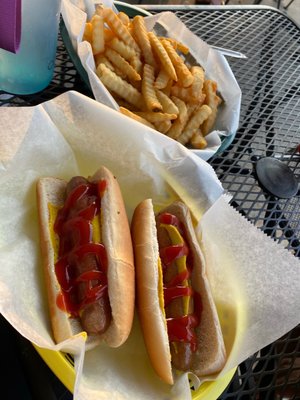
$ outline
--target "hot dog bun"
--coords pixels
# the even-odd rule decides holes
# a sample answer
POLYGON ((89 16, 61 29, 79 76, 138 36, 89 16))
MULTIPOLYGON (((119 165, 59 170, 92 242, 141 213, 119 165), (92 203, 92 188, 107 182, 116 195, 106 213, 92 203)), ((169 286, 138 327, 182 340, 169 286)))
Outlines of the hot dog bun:
MULTIPOLYGON (((160 256, 157 235, 157 224, 151 199, 146 199, 137 206, 134 213, 131 225, 135 259, 137 286, 137 303, 144 339, 151 362, 158 375, 167 383, 172 384, 173 380, 171 358, 171 351, 167 329, 166 316, 164 309, 164 301, 161 272, 159 272, 158 263, 160 256)), ((185 239, 192 255, 193 268, 190 280, 194 291, 200 294, 202 305, 201 322, 195 329, 198 343, 197 350, 193 353, 190 371, 201 377, 218 372, 224 366, 226 357, 224 343, 216 308, 211 293, 208 280, 206 276, 204 258, 201 252, 194 230, 189 211, 186 205, 180 202, 176 202, 162 211, 175 215, 183 226, 186 233, 185 239)))
MULTIPOLYGON (((129 225, 123 200, 119 185, 116 179, 108 169, 102 166, 88 181, 92 182, 105 181, 107 186, 101 195, 101 207, 99 215, 101 234, 101 242, 105 246, 107 261, 107 277, 108 297, 111 310, 111 319, 107 330, 101 334, 89 334, 86 345, 87 350, 93 348, 103 340, 111 347, 117 347, 124 343, 130 333, 134 312, 134 265, 132 244, 129 225)), ((37 184, 37 201, 39 217, 40 239, 44 268, 44 272, 49 302, 50 317, 55 341, 58 343, 83 330, 79 318, 75 318, 57 305, 57 300, 61 293, 61 287, 58 281, 55 270, 55 261, 57 257, 53 245, 53 236, 57 235, 53 231, 54 220, 49 208, 49 204, 61 209, 65 202, 67 182, 63 180, 51 177, 46 177, 39 180, 37 184)))

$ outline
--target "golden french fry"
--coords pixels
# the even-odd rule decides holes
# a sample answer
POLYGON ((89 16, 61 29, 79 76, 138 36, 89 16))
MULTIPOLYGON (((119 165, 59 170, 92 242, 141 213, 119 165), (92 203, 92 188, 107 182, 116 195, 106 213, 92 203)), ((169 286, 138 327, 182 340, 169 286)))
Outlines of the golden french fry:
POLYGON ((160 112, 142 111, 140 112, 136 112, 136 114, 152 123, 156 122, 160 122, 168 120, 174 120, 178 117, 177 116, 176 114, 171 114, 160 112))
POLYGON ((194 132, 190 141, 190 145, 191 144, 193 148, 198 149, 203 149, 207 147, 207 142, 202 133, 200 129, 199 129, 195 131, 194 132))
POLYGON ((108 90, 112 90, 114 92, 119 96, 135 106, 139 109, 143 108, 144 104, 142 94, 136 90, 133 86, 121 78, 103 64, 99 64, 97 68, 97 74, 104 85, 108 90))
POLYGON ((191 67, 191 72, 194 78, 194 80, 192 84, 192 89, 191 87, 192 95, 193 97, 197 97, 202 95, 202 91, 204 83, 205 75, 203 68, 202 68, 198 66, 195 66, 191 67))
POLYGON ((162 133, 165 134, 168 132, 172 125, 172 124, 171 120, 167 120, 163 121, 154 123, 155 129, 162 133))
POLYGON ((192 103, 188 103, 187 105, 188 121, 192 115, 196 110, 200 108, 200 105, 199 105, 192 103))
POLYGON ((210 107, 206 105, 201 105, 203 106, 198 107, 189 120, 186 125, 182 133, 177 139, 180 143, 184 144, 188 143, 191 138, 192 138, 193 134, 203 123, 209 116, 212 112, 211 108, 210 107))
POLYGON ((173 80, 171 79, 169 79, 169 81, 166 87, 160 90, 163 92, 163 93, 170 97, 171 95, 171 89, 173 84, 173 80))
POLYGON ((213 126, 214 126, 217 114, 217 108, 213 108, 215 109, 212 109, 212 112, 208 119, 204 122, 201 128, 203 135, 204 136, 208 135, 212 130, 213 126))
POLYGON ((102 8, 102 13, 104 20, 111 29, 116 35, 117 36, 127 44, 132 47, 138 52, 140 51, 140 50, 137 44, 134 40, 129 31, 127 28, 113 11, 111 8, 104 8, 103 10, 102 8))
POLYGON ((92 27, 92 35, 91 42, 93 53, 94 55, 100 53, 104 52, 104 22, 103 17, 96 14, 92 17, 91 21, 92 27))
POLYGON ((116 37, 114 37, 114 38, 106 44, 112 49, 119 53, 125 60, 130 61, 134 56, 135 58, 136 54, 133 48, 124 43, 123 41, 116 37))
POLYGON ((183 44, 184 43, 178 41, 175 39, 171 38, 159 37, 160 40, 164 39, 169 41, 175 50, 177 50, 186 55, 187 54, 189 53, 189 48, 183 44))
POLYGON ((139 55, 135 54, 135 56, 134 56, 130 59, 130 63, 135 70, 141 75, 143 70, 143 64, 139 57, 139 55))
MULTIPOLYGON (((99 77, 98 68, 100 64, 103 64, 117 75, 121 78, 125 80, 126 80, 126 76, 117 66, 113 65, 112 64, 108 59, 104 56, 103 62, 101 62, 97 64, 96 73, 99 77)), ((101 69, 103 67, 100 67, 100 71, 101 69)))
POLYGON ((175 97, 177 96, 172 96, 171 99, 177 107, 179 111, 178 118, 179 120, 183 120, 185 119, 185 115, 188 115, 188 111, 186 103, 179 98, 175 97))
POLYGON ((118 13, 118 17, 125 26, 129 25, 130 21, 129 17, 128 16, 128 15, 121 11, 121 12, 118 13))
POLYGON ((158 90, 156 90, 156 95, 162 106, 163 110, 164 113, 175 114, 179 114, 179 112, 178 108, 175 103, 171 100, 171 98, 164 93, 158 90))
POLYGON ((128 110, 132 112, 134 112, 138 109, 136 107, 120 97, 118 95, 114 94, 111 92, 115 100, 119 106, 120 107, 126 108, 128 110))
POLYGON ((137 43, 137 40, 136 40, 134 31, 132 21, 131 19, 130 22, 127 26, 127 28, 131 36, 132 36, 136 43, 137 43))
POLYGON ((101 63, 106 65, 110 70, 115 71, 115 69, 111 62, 106 58, 104 54, 98 54, 94 56, 96 67, 101 63))
POLYGON ((105 43, 109 43, 111 41, 116 37, 114 32, 110 29, 108 28, 104 28, 104 39, 105 43))
POLYGON ((176 40, 174 40, 176 43, 176 49, 185 55, 187 55, 189 52, 189 48, 181 42, 176 40))
POLYGON ((157 68, 157 64, 154 57, 147 30, 144 22, 144 18, 138 15, 133 18, 132 23, 134 35, 141 50, 145 60, 145 63, 150 65, 155 69, 157 68))
POLYGON ((169 56, 162 44, 155 34, 153 32, 149 32, 148 35, 152 47, 155 53, 160 60, 162 66, 170 77, 175 81, 177 81, 177 77, 175 69, 169 56))
POLYGON ((211 114, 208 118, 203 124, 201 128, 202 130, 203 136, 206 136, 212 129, 216 119, 218 107, 221 101, 220 97, 217 94, 217 85, 215 81, 211 80, 204 80, 203 90, 206 96, 205 103, 207 105, 212 109, 212 113, 211 114))
POLYGON ((85 31, 84 29, 83 39, 81 40, 85 41, 89 41, 87 42, 92 43, 92 35, 93 27, 91 22, 87 22, 85 25, 85 31))
POLYGON ((133 112, 123 107, 120 107, 120 112, 125 115, 147 126, 153 129, 155 129, 155 126, 145 119, 137 115, 133 112))
POLYGON ((114 70, 112 71, 116 72, 114 73, 123 79, 126 80, 127 78, 126 74, 119 68, 116 65, 112 66, 114 67, 114 70))
POLYGON ((110 48, 106 48, 105 55, 111 63, 119 68, 129 79, 136 80, 141 80, 141 77, 129 63, 118 53, 114 50, 110 48))
POLYGON ((169 82, 169 81, 173 82, 170 78, 168 74, 164 69, 160 69, 155 81, 154 85, 156 89, 165 89, 167 86, 169 82))
POLYGON ((177 97, 181 99, 187 103, 191 103, 199 105, 203 104, 205 100, 205 93, 198 93, 197 96, 193 96, 192 91, 192 86, 187 88, 186 88, 179 86, 175 85, 171 87, 171 95, 177 97))
POLYGON ((211 108, 217 106, 219 103, 220 99, 217 95, 217 85, 215 81, 207 79, 206 81, 205 79, 203 86, 203 90, 206 95, 206 97, 205 104, 209 105, 211 108))
POLYGON ((162 39, 161 41, 171 60, 175 69, 178 79, 178 83, 185 88, 191 86, 194 80, 194 77, 190 71, 184 63, 183 59, 178 55, 176 51, 172 45, 168 40, 162 39))
POLYGON ((112 71, 124 80, 126 78, 126 74, 117 66, 112 64, 109 60, 104 54, 101 53, 94 56, 96 67, 96 73, 98 76, 97 69, 99 64, 103 64, 112 71))
POLYGON ((142 84, 142 92, 145 102, 146 106, 149 111, 162 111, 162 106, 157 98, 156 93, 154 87, 154 70, 152 66, 151 65, 145 64, 144 66, 142 84))
POLYGON ((181 134, 187 122, 188 118, 188 111, 185 102, 178 98, 174 97, 172 97, 172 101, 174 102, 177 107, 179 111, 179 113, 177 118, 170 128, 167 133, 168 136, 174 139, 177 139, 181 134))
POLYGON ((191 91, 190 88, 184 88, 180 86, 175 85, 171 87, 171 96, 174 96, 181 99, 182 100, 187 103, 191 101, 192 99, 191 91))

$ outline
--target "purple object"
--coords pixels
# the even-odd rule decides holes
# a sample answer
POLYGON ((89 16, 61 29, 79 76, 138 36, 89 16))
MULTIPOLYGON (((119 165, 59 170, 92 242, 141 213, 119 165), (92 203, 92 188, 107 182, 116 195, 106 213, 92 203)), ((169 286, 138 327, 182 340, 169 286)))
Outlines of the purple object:
POLYGON ((19 50, 21 34, 21 4, 22 0, 0 0, 0 48, 15 53, 19 50))

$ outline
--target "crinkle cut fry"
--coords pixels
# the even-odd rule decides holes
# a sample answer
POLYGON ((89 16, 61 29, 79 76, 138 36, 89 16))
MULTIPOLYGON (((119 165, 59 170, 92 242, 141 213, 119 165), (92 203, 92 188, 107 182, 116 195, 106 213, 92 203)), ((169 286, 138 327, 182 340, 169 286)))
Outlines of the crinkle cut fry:
POLYGON ((210 133, 215 123, 217 112, 218 107, 221 101, 220 97, 217 94, 217 85, 215 81, 211 80, 205 80, 204 83, 203 88, 206 95, 205 104, 206 104, 212 109, 212 113, 211 114, 203 124, 201 128, 202 130, 203 136, 205 136, 209 133, 210 133))
POLYGON ((144 22, 144 18, 138 15, 134 17, 132 22, 135 36, 138 43, 142 51, 145 61, 145 63, 150 65, 155 69, 157 68, 157 64, 154 57, 147 30, 144 22))
POLYGON ((200 127, 199 129, 194 132, 190 141, 190 144, 196 149, 203 149, 207 147, 207 142, 201 131, 200 127))
POLYGON ((99 64, 97 71, 99 73, 99 77, 104 85, 110 90, 114 91, 118 95, 137 107, 139 109, 143 108, 143 98, 141 94, 131 85, 117 75, 103 64, 99 64))
POLYGON ((110 28, 114 31, 117 36, 127 44, 134 48, 138 53, 140 50, 138 46, 127 28, 113 11, 111 8, 103 8, 101 9, 101 13, 103 16, 105 21, 110 28))
POLYGON ((164 134, 166 134, 169 130, 171 128, 172 124, 171 120, 164 120, 166 121, 162 121, 154 123, 156 129, 160 132, 164 134))
POLYGON ((161 104, 163 108, 163 112, 166 113, 175 114, 179 114, 179 112, 178 108, 175 103, 171 100, 171 98, 161 91, 160 90, 156 90, 156 93, 157 97, 161 104))
POLYGON ((149 127, 155 130, 155 126, 150 122, 144 118, 143 118, 135 113, 136 112, 131 111, 124 107, 120 107, 120 111, 122 114, 127 116, 149 127))
POLYGON ((160 69, 156 78, 154 85, 156 89, 165 89, 168 85, 171 80, 171 79, 168 74, 164 69, 160 69))
POLYGON ((153 67, 145 63, 144 67, 142 85, 142 93, 148 110, 151 111, 162 111, 162 106, 158 99, 157 98, 154 86, 154 71, 153 67))
POLYGON ((118 38, 116 37, 115 36, 112 40, 107 43, 107 47, 108 46, 119 53, 122 57, 128 61, 130 61, 136 54, 134 50, 134 49, 118 38))
POLYGON ((167 134, 170 138, 172 138, 176 140, 181 134, 187 122, 188 118, 188 112, 187 107, 184 101, 174 96, 173 98, 172 96, 172 100, 176 105, 178 107, 179 113, 177 118, 168 131, 167 134))
POLYGON ((92 17, 91 22, 92 26, 91 43, 94 56, 96 54, 102 53, 104 50, 105 43, 104 42, 104 22, 103 17, 96 14, 92 17))
POLYGON ((192 67, 191 68, 191 72, 194 78, 192 85, 191 92, 192 90, 192 96, 195 97, 199 96, 200 93, 202 93, 204 83, 205 79, 205 74, 203 68, 199 66, 194 66, 192 67))
POLYGON ((92 41, 92 29, 93 31, 92 23, 90 22, 86 22, 83 36, 82 40, 84 41, 88 41, 90 44, 92 41))
POLYGON ((136 112, 136 114, 147 120, 152 123, 157 122, 163 122, 167 120, 174 120, 178 117, 177 116, 176 114, 171 114, 160 112, 142 111, 140 112, 136 112))
POLYGON ((184 63, 183 59, 179 56, 174 48, 170 42, 164 39, 161 40, 161 41, 171 60, 175 69, 177 76, 179 81, 183 87, 187 87, 191 86, 194 80, 194 77, 190 71, 184 63))
POLYGON ((163 67, 169 76, 175 81, 177 81, 177 75, 174 67, 171 60, 168 55, 168 54, 158 38, 157 37, 153 32, 149 32, 148 34, 150 41, 151 44, 157 56, 160 60, 163 67))
POLYGON ((110 60, 112 64, 117 66, 129 79, 136 80, 141 80, 141 77, 136 71, 119 53, 114 50, 110 48, 107 48, 105 52, 105 56, 110 60))
POLYGON ((201 105, 203 106, 197 108, 192 115, 184 129, 182 133, 177 139, 180 143, 185 144, 189 142, 192 137, 194 133, 203 123, 209 116, 212 112, 211 108, 210 107, 206 105, 201 105))

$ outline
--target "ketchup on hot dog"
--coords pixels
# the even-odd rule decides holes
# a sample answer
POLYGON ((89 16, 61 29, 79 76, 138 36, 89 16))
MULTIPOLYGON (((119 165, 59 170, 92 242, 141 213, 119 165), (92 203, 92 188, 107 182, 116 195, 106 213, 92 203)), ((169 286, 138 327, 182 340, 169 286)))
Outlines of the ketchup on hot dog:
POLYGON ((169 339, 170 342, 184 342, 189 344, 194 353, 197 349, 197 339, 195 329, 200 323, 202 308, 200 294, 195 291, 190 287, 183 283, 188 280, 191 274, 192 268, 192 261, 189 257, 189 250, 186 244, 184 232, 177 217, 174 215, 168 213, 164 213, 159 216, 159 224, 168 225, 173 225, 177 229, 183 240, 183 244, 175 244, 160 248, 160 257, 162 262, 163 274, 164 298, 165 307, 175 299, 185 296, 189 296, 193 299, 194 307, 194 312, 177 317, 167 318, 167 327, 169 339), (174 268, 173 262, 186 255, 188 261, 185 270, 181 271, 170 280, 167 283, 165 279, 166 272, 168 268, 174 268))
POLYGON ((101 195, 104 191, 106 187, 106 181, 102 180, 97 183, 83 183, 73 189, 69 194, 62 209, 58 212, 54 227, 55 232, 59 238, 59 244, 58 259, 55 264, 55 270, 57 278, 62 290, 61 294, 57 299, 57 305, 66 311, 74 317, 78 317, 83 309, 89 304, 93 303, 103 297, 108 296, 107 289, 107 261, 105 249, 102 243, 96 244, 92 242, 92 221, 99 214, 101 205, 101 195), (92 267, 79 273, 76 265, 81 262, 87 256, 95 257, 96 263, 92 263, 92 267), (84 295, 78 296, 79 285, 84 286, 84 295))

